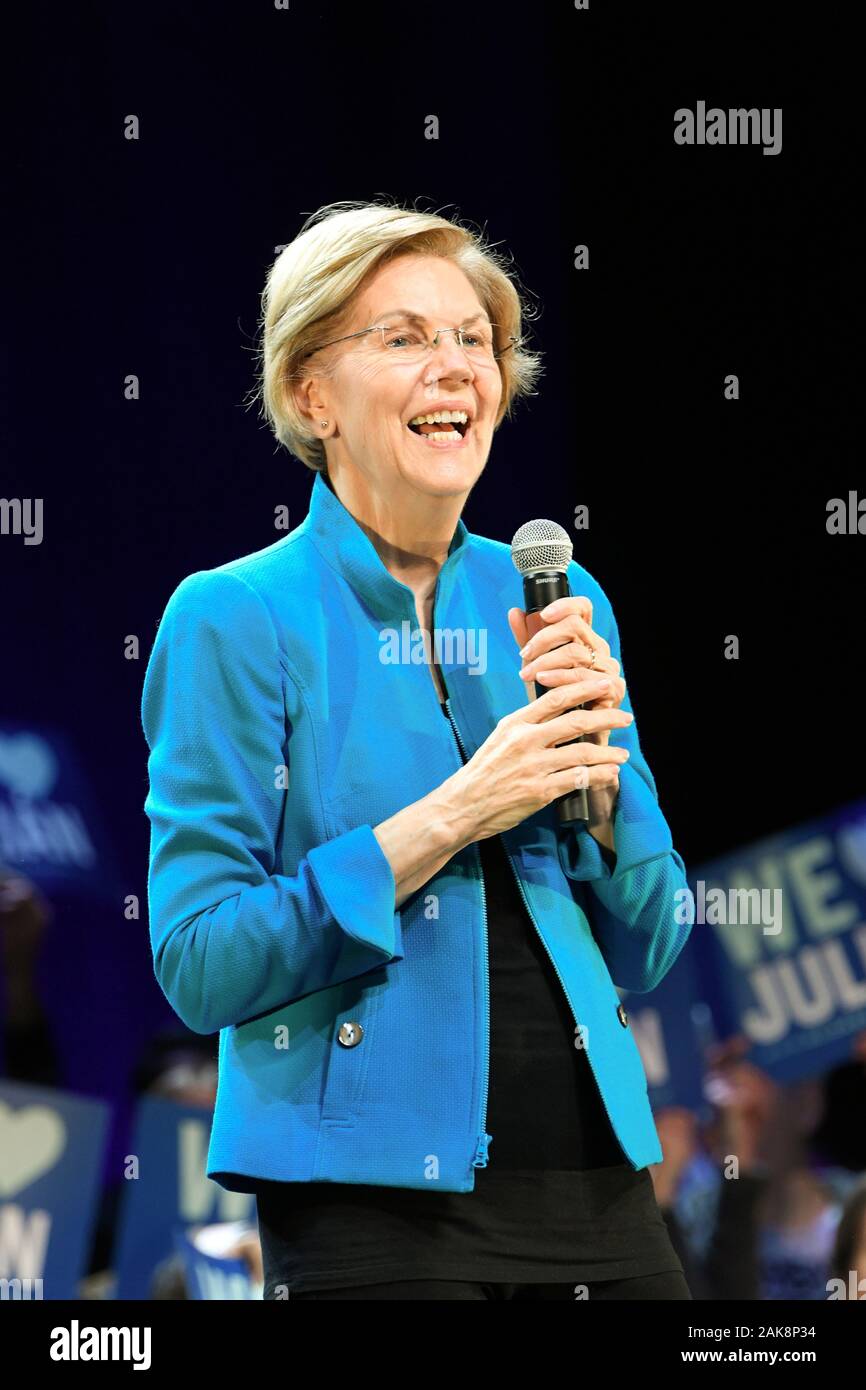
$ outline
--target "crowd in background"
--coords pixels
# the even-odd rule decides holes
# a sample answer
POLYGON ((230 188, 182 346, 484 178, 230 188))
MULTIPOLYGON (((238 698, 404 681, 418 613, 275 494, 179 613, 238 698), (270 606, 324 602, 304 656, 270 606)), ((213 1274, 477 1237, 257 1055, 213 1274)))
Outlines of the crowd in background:
MULTIPOLYGON (((815 1300, 838 1296, 866 1298, 866 1033, 853 1040, 850 1058, 824 1075, 782 1086, 748 1061, 748 1042, 742 1037, 729 1038, 705 1059, 704 1092, 710 1121, 701 1123, 692 1110, 676 1107, 659 1109, 655 1117, 665 1161, 651 1167, 656 1196, 695 1300, 815 1300)), ((32 882, 13 872, 0 870, 0 953, 4 1078, 63 1090, 63 1063, 52 1028, 38 997, 35 965, 52 908, 32 882)), ((186 1106, 214 1107, 217 1076, 217 1039, 195 1035, 179 1024, 154 1039, 129 1080, 133 1094, 161 1096, 186 1106)), ((122 1180, 104 1191, 83 1296, 94 1297, 110 1283, 110 1263, 123 1184, 122 1180)), ((253 1281, 262 1281, 261 1253, 255 1223, 242 1231, 232 1230, 224 1253, 246 1261, 253 1281)), ((152 1273, 152 1298, 188 1298, 181 1261, 171 1256, 152 1273)))

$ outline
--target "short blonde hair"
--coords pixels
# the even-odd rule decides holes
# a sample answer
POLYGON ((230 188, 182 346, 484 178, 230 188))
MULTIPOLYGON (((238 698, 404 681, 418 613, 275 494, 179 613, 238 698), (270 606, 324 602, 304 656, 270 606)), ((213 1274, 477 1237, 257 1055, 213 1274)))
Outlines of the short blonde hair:
MULTIPOLYGON (((260 399, 262 412, 279 442, 314 471, 323 471, 326 461, 324 442, 314 436, 294 397, 292 383, 305 379, 304 355, 321 342, 337 336, 349 321, 355 295, 382 264, 400 255, 423 254, 448 258, 464 272, 497 330, 499 350, 507 344, 509 334, 522 338, 522 321, 537 316, 519 293, 505 257, 494 250, 481 233, 457 221, 387 202, 342 201, 324 206, 308 217, 297 237, 282 250, 269 271, 261 303, 259 370, 253 399, 260 399)), ((541 355, 518 342, 498 360, 503 389, 495 426, 500 424, 517 397, 531 394, 542 371, 541 355)))

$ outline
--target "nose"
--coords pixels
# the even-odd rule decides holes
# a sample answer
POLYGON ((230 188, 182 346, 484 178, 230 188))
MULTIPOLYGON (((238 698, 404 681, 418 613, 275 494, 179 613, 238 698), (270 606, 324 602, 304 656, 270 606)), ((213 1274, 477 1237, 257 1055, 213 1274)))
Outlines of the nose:
POLYGON ((429 356, 428 372, 435 370, 438 376, 459 377, 465 380, 474 378, 475 372, 468 356, 459 343, 455 332, 449 330, 441 331, 436 335, 437 345, 431 348, 429 356))

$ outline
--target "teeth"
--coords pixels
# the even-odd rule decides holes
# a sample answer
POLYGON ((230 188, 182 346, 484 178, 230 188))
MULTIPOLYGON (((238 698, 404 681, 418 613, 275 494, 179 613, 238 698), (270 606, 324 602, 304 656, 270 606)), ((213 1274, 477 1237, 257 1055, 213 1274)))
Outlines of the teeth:
POLYGON ((445 411, 419 415, 410 420, 409 425, 416 425, 438 423, 468 423, 468 413, 464 411, 445 411))
POLYGON ((435 440, 454 441, 456 432, 452 430, 451 431, 433 432, 422 437, 429 440, 435 440))

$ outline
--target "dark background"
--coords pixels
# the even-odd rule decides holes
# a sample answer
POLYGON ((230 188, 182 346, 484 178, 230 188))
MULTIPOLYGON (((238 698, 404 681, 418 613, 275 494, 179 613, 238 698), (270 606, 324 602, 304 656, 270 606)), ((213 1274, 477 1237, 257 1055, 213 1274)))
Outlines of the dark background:
MULTIPOLYGON (((590 531, 575 533, 575 553, 612 599, 641 737, 677 847, 689 867, 863 794, 858 690, 852 676, 862 636, 862 537, 826 534, 826 501, 858 485, 852 409, 860 383, 851 310, 861 274, 851 203, 861 178, 854 86, 844 66, 854 40, 835 17, 786 5, 569 6, 340 6, 292 2, 287 12, 259 4, 44 4, 15 19, 6 46, 6 437, 0 495, 44 498, 43 545, 3 536, 3 718, 63 727, 79 752, 108 821, 123 891, 147 898, 146 752, 138 711, 145 664, 166 599, 184 576, 272 543, 274 507, 287 503, 294 526, 305 515, 313 474, 277 446, 247 402, 256 361, 258 298, 275 252, 322 203, 380 196, 472 220, 513 256, 525 290, 541 310, 532 331, 547 363, 538 394, 503 425, 463 515, 470 529, 507 542, 526 519, 550 516, 571 530, 575 506, 590 507, 590 531), (783 149, 675 146, 672 113, 702 98, 711 106, 783 107, 783 149), (125 374, 140 376, 141 401, 124 401, 125 374), (573 269, 573 247, 589 244, 590 272, 573 269), (739 375, 741 400, 723 400, 723 377, 739 375), (124 660, 126 635, 140 635, 141 660, 124 660), (123 139, 127 114, 140 117, 141 139, 123 139), (740 637, 740 660, 723 659, 727 635, 740 637), (428 114, 440 117, 439 141, 423 138, 428 114)), ((121 907, 58 900, 40 971, 43 993, 59 1036, 67 1086, 120 1104, 111 1168, 121 1147, 129 1069, 156 1028, 174 1018, 153 977, 146 921, 125 922, 121 907)))

